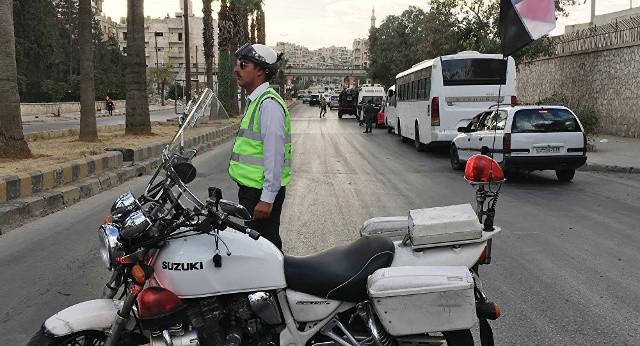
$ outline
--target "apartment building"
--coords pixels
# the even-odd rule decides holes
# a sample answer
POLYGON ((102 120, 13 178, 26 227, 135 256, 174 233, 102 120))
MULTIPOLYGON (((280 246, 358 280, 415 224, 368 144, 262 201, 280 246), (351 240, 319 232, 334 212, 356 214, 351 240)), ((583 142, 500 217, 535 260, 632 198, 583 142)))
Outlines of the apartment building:
MULTIPOLYGON (((190 46, 187 52, 185 49, 184 20, 182 12, 177 12, 174 17, 158 18, 145 17, 145 38, 146 64, 149 69, 166 66, 170 68, 176 78, 180 80, 184 78, 185 60, 186 53, 190 55, 191 80, 203 87, 206 80, 205 70, 206 68, 203 50, 203 18, 189 15, 189 40, 190 46)), ((116 27, 118 42, 120 47, 126 54, 127 40, 127 31, 126 18, 121 18, 116 27)), ((214 66, 217 66, 217 41, 218 33, 216 20, 214 18, 214 66)))

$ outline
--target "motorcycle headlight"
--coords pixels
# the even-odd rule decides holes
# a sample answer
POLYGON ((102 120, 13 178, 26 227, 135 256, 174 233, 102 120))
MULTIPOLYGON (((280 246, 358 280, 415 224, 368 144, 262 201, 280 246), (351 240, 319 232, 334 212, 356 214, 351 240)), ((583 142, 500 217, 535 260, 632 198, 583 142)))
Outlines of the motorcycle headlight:
POLYGON ((113 218, 120 221, 124 219, 126 216, 132 212, 140 210, 141 206, 137 200, 130 191, 121 195, 114 203, 111 208, 111 214, 113 218))
POLYGON ((120 245, 118 240, 119 232, 118 228, 111 224, 105 224, 100 226, 99 231, 100 254, 103 261, 109 270, 113 269, 116 263, 116 253, 120 245))

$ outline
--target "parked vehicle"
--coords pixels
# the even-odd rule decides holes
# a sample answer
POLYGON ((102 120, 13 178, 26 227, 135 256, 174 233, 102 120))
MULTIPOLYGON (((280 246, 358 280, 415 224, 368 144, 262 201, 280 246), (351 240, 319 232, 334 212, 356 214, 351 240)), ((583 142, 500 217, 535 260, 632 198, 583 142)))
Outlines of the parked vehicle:
POLYGON ((308 101, 309 106, 316 106, 320 104, 320 95, 318 94, 311 94, 310 96, 309 103, 308 101))
POLYGON ((507 103, 516 104, 516 71, 515 62, 512 57, 505 59, 500 54, 481 54, 477 52, 460 52, 460 53, 423 61, 396 75, 397 109, 398 119, 394 129, 404 142, 413 140, 417 151, 423 151, 433 146, 448 146, 457 134, 456 128, 467 124, 472 116, 484 110, 496 103, 507 103))
POLYGON ((386 105, 384 111, 384 117, 385 115, 384 123, 386 126, 388 133, 394 132, 397 122, 398 117, 397 112, 397 95, 395 91, 396 87, 397 86, 393 85, 387 90, 386 105))
POLYGON ((338 113, 338 117, 341 118, 345 115, 353 115, 357 117, 358 111, 357 107, 358 97, 358 90, 355 88, 349 88, 342 91, 339 95, 338 113))
POLYGON ((338 109, 339 103, 339 96, 337 95, 331 95, 329 101, 329 109, 333 110, 334 109, 338 109))
POLYGON ((360 88, 358 95, 358 120, 362 114, 362 106, 365 101, 368 103, 373 104, 378 112, 382 104, 385 100, 386 94, 384 87, 378 84, 372 84, 370 85, 365 85, 360 88))
POLYGON ((303 103, 304 104, 308 104, 310 102, 311 96, 312 95, 304 95, 302 99, 303 103))
POLYGON ((361 231, 362 237, 352 243, 306 257, 284 256, 276 247, 253 230, 235 222, 230 217, 248 220, 252 217, 242 205, 222 199, 222 190, 210 186, 206 201, 201 201, 187 185, 198 176, 191 161, 197 150, 181 146, 180 136, 191 139, 190 131, 208 119, 207 103, 215 97, 207 88, 163 154, 161 163, 142 195, 136 198, 128 191, 113 203, 110 215, 99 229, 101 259, 112 275, 103 290, 103 298, 83 302, 64 309, 45 321, 41 329, 30 341, 29 345, 300 345, 335 343, 342 345, 391 345, 409 339, 421 345, 442 343, 473 345, 470 329, 478 323, 486 338, 492 335, 487 319, 497 319, 500 310, 482 292, 478 274, 478 265, 490 263, 490 240, 501 231, 492 224, 501 178, 499 166, 488 157, 479 155, 471 159, 465 177, 478 187, 476 194, 478 208, 475 213, 469 204, 409 211, 409 216, 373 219, 366 222, 361 231), (488 183, 498 184, 498 189, 485 189, 488 183), (441 220, 434 222, 434 214, 441 220))
POLYGON ((575 174, 575 169, 584 165, 587 159, 586 152, 586 135, 578 118, 570 109, 560 106, 521 106, 499 105, 477 115, 479 121, 476 129, 469 125, 458 129, 461 133, 454 139, 450 147, 451 166, 455 169, 462 169, 469 158, 478 153, 491 154, 504 170, 529 172, 537 170, 555 170, 557 177, 560 181, 571 181, 575 174))
POLYGON ((375 127, 377 128, 384 127, 385 125, 385 111, 386 105, 384 104, 379 107, 379 110, 376 116, 375 123, 375 127))

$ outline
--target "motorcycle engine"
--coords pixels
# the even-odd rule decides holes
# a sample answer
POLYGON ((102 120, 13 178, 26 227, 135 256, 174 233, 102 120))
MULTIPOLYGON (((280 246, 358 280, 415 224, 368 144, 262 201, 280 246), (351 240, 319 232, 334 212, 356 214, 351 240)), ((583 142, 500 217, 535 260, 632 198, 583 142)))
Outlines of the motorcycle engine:
POLYGON ((188 306, 187 314, 193 328, 197 331, 200 344, 204 346, 213 345, 220 345, 227 340, 234 338, 241 339, 243 344, 262 344, 269 341, 275 332, 274 327, 282 322, 282 318, 276 302, 270 292, 256 292, 251 294, 243 293, 222 296, 182 300, 188 306))

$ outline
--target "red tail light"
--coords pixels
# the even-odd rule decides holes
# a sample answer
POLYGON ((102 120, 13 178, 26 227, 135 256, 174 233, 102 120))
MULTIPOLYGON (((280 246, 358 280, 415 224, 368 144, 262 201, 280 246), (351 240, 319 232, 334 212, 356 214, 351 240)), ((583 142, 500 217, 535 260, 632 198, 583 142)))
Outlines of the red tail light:
POLYGON ((431 125, 434 126, 440 126, 439 105, 439 98, 435 96, 432 100, 431 105, 431 125))
POLYGON ((511 135, 510 133, 507 133, 503 134, 503 151, 505 154, 512 149, 511 148, 511 135))
POLYGON ((517 104, 517 97, 515 96, 511 96, 511 104, 512 106, 516 106, 517 104))
POLYGON ((171 291, 160 287, 147 287, 139 295, 137 299, 139 310, 140 317, 149 317, 166 313, 182 305, 180 298, 171 291))

